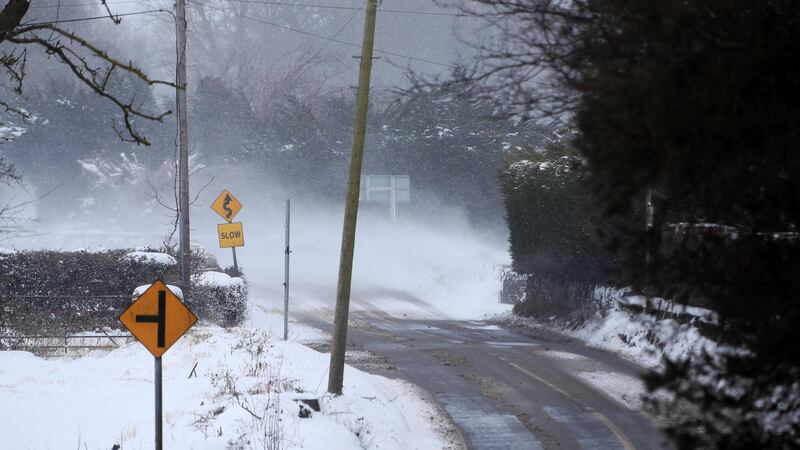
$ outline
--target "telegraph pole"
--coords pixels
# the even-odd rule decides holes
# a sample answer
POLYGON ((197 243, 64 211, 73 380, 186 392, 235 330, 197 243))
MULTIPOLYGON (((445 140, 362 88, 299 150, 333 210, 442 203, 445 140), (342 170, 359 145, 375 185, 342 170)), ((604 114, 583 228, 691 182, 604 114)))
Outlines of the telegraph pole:
POLYGON ((179 141, 178 162, 179 198, 178 206, 179 248, 179 262, 180 282, 185 300, 189 298, 190 282, 190 238, 189 215, 189 158, 187 120, 187 91, 186 58, 187 25, 185 4, 185 0, 176 0, 176 31, 177 57, 176 80, 176 105, 179 141))
POLYGON ((377 5, 377 0, 368 0, 366 10, 360 67, 351 160, 347 189, 341 249, 334 323, 329 374, 328 392, 337 395, 342 393, 351 284, 353 259, 361 174, 367 118, 377 5))

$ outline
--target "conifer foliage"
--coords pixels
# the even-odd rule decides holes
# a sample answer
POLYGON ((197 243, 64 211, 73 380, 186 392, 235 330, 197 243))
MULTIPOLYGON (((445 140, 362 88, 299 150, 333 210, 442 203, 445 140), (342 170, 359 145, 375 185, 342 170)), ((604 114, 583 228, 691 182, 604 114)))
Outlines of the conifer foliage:
POLYGON ((743 0, 680 1, 582 0, 559 2, 540 0, 475 0, 482 8, 489 7, 503 37, 501 46, 486 47, 481 71, 486 93, 526 114, 537 106, 550 112, 568 112, 579 132, 573 143, 588 163, 590 188, 614 225, 614 252, 619 259, 618 282, 673 299, 703 303, 720 313, 720 350, 689 360, 672 361, 648 379, 652 390, 666 389, 674 402, 661 406, 682 408, 670 431, 681 448, 797 448, 800 442, 800 354, 795 347, 800 340, 800 241, 798 235, 800 220, 800 121, 800 75, 789 67, 800 51, 800 5, 790 0, 753 1, 743 0), (622 219, 641 205, 651 188, 656 208, 652 229, 622 219))
POLYGON ((587 174, 581 158, 563 144, 554 144, 543 150, 519 154, 509 162, 500 177, 509 231, 510 250, 513 270, 517 273, 551 277, 563 280, 597 283, 602 280, 602 252, 597 237, 590 194, 585 185, 587 174))

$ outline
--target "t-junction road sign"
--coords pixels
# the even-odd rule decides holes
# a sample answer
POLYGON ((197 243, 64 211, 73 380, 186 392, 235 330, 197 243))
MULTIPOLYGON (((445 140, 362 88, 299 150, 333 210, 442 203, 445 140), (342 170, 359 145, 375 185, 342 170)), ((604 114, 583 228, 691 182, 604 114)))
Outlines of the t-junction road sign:
POLYGON ((197 318, 161 280, 156 280, 143 294, 120 315, 119 320, 156 358, 160 358, 183 334, 197 322, 197 318))

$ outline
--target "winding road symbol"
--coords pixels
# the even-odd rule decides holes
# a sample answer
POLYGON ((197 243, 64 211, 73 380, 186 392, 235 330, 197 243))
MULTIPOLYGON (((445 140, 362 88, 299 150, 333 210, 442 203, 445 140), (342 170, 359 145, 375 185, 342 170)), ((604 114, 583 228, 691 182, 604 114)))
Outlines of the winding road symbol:
POLYGON ((232 200, 230 194, 227 194, 224 199, 222 206, 223 209, 226 213, 225 219, 230 221, 232 219, 233 211, 229 206, 232 200))
POLYGON ((223 218, 226 222, 231 223, 233 219, 238 213, 243 206, 233 194, 226 190, 223 190, 211 205, 212 209, 223 218))

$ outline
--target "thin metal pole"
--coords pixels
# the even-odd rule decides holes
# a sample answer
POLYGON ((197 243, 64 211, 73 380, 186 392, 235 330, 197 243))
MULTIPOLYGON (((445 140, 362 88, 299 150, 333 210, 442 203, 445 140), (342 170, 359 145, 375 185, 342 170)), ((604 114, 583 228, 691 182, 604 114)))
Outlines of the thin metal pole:
POLYGON ((233 263, 235 275, 236 276, 238 277, 240 275, 238 267, 238 264, 236 252, 236 247, 232 247, 233 263))
POLYGON ((328 392, 337 395, 342 393, 346 346, 354 250, 361 176, 366 128, 370 86, 377 5, 377 0, 368 0, 366 9, 356 108, 351 159, 348 179, 339 268, 334 319, 334 328, 331 347, 328 392))
POLYGON ((645 243, 645 268, 646 272, 645 289, 645 310, 651 310, 651 300, 649 294, 650 290, 651 276, 650 269, 652 256, 651 252, 653 228, 654 224, 654 207, 652 199, 652 188, 648 188, 646 192, 645 207, 646 242, 645 243))
POLYGON ((162 429, 162 361, 161 357, 156 357, 155 360, 155 450, 163 450, 162 429))
POLYGON ((289 298, 289 280, 290 248, 290 200, 287 198, 285 208, 285 270, 284 293, 284 332, 283 339, 288 340, 288 320, 289 298))
POLYGON ((392 223, 396 223, 396 183, 394 175, 390 175, 390 215, 392 223))

